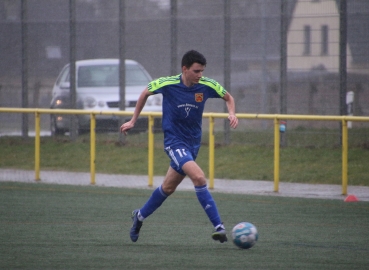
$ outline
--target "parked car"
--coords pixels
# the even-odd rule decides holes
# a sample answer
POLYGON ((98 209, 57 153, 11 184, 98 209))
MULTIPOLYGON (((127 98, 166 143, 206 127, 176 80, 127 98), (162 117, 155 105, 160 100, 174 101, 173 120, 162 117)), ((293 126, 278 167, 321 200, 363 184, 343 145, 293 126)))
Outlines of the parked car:
MULTIPOLYGON (((115 112, 119 110, 119 59, 93 59, 76 61, 76 109, 115 112)), ((125 60, 126 75, 125 102, 125 111, 133 111, 136 105, 139 95, 152 79, 143 66, 136 61, 132 60, 125 60)), ((71 108, 70 101, 70 65, 68 64, 63 68, 54 85, 52 91, 51 109, 62 109, 71 108)), ((63 134, 69 130, 71 115, 63 115, 51 114, 50 124, 52 135, 63 134)), ((96 115, 96 129, 112 129, 118 131, 118 117, 107 115, 96 115)), ((162 95, 154 95, 149 97, 142 111, 162 112, 162 95)), ((77 126, 79 132, 89 131, 90 125, 90 114, 77 115, 77 126)), ((147 130, 147 118, 142 117, 138 119, 135 130, 139 127, 147 130)), ((155 130, 161 129, 161 119, 155 117, 155 130)))

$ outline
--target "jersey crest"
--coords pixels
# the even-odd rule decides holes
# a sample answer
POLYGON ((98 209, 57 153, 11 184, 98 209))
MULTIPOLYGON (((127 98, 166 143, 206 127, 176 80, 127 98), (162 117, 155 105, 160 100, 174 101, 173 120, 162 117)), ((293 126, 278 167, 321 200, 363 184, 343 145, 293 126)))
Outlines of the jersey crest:
POLYGON ((202 102, 203 100, 203 93, 195 93, 195 101, 198 102, 202 102))

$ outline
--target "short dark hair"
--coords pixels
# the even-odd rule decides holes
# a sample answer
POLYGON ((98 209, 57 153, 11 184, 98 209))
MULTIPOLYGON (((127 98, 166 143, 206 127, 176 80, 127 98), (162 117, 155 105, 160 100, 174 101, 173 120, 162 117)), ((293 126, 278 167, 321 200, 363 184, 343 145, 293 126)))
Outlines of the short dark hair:
POLYGON ((206 59, 203 54, 200 53, 194 50, 190 50, 184 54, 182 58, 181 67, 186 66, 186 68, 190 68, 194 63, 198 63, 202 65, 206 66, 206 59))

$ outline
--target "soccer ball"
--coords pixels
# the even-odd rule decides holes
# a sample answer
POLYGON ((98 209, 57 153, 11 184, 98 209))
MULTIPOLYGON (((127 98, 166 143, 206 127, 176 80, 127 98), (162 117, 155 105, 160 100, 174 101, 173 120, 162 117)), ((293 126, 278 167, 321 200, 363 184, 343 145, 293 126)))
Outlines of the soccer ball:
POLYGON ((232 234, 233 243, 238 247, 244 249, 248 249, 254 246, 256 243, 258 239, 258 232, 256 227, 252 224, 248 222, 242 222, 233 227, 232 234))

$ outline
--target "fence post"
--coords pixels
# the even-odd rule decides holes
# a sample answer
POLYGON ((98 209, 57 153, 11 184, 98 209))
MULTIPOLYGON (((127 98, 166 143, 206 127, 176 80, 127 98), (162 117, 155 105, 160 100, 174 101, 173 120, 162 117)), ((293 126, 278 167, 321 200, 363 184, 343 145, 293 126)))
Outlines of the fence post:
POLYGON ((40 113, 36 111, 35 114, 35 179, 36 181, 40 181, 40 113))
POLYGON ((96 150, 96 115, 92 113, 90 115, 90 181, 91 185, 94 185, 95 183, 95 168, 96 150))
POLYGON ((170 0, 170 30, 171 28, 170 35, 170 66, 171 64, 170 74, 173 75, 177 74, 177 47, 178 40, 177 35, 178 31, 177 27, 178 13, 178 9, 177 0, 170 0))
POLYGON ((154 165, 154 136, 153 132, 154 126, 154 119, 153 115, 149 115, 148 118, 148 175, 149 177, 148 182, 148 186, 151 187, 153 186, 154 165))
POLYGON ((347 121, 343 119, 342 122, 342 195, 347 195, 348 175, 348 132, 347 121))
MULTIPOLYGON (((28 49, 29 45, 28 40, 28 5, 26 0, 22 0, 21 3, 21 38, 22 60, 22 68, 21 66, 22 72, 22 108, 29 108, 28 93, 28 49)), ((28 113, 22 113, 22 137, 27 139, 28 135, 28 113)))
POLYGON ((209 119, 209 188, 212 189, 214 188, 214 146, 215 142, 214 144, 214 117, 210 116, 209 119))
POLYGON ((280 139, 279 120, 276 116, 276 118, 274 118, 274 192, 278 192, 279 190, 279 171, 280 159, 279 161, 280 153, 280 139))

